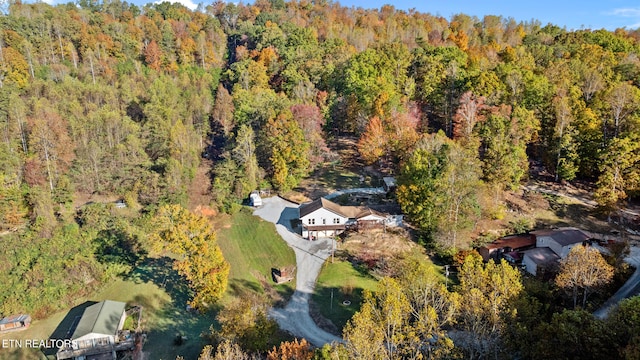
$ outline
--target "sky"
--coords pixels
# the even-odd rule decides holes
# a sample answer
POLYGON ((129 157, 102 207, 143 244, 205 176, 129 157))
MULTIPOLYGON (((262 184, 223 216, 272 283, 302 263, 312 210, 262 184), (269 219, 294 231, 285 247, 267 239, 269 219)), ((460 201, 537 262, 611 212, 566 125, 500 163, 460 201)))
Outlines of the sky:
MULTIPOLYGON (((345 6, 351 6, 367 8, 379 8, 383 5, 390 4, 398 9, 407 10, 414 8, 418 11, 443 16, 449 21, 452 15, 462 13, 478 17, 480 20, 485 15, 499 15, 505 17, 512 17, 518 22, 522 21, 539 20, 543 26, 549 23, 571 30, 586 29, 601 29, 614 30, 618 28, 636 29, 640 27, 640 0, 634 0, 394 0, 333 0, 345 6)), ((213 0, 176 0, 194 11, 199 3, 210 4, 213 0)), ((140 5, 153 1, 145 0, 128 0, 128 2, 140 5)), ((70 0, 43 0, 48 3, 66 3, 70 0)), ((244 0, 245 3, 252 3, 254 0, 244 0)))
POLYGON ((529 21, 533 19, 539 20, 543 26, 549 23, 564 27, 568 30, 589 29, 602 29, 613 30, 624 27, 628 29, 635 29, 640 27, 640 1, 622 0, 482 0, 400 0, 393 1, 386 0, 343 0, 339 2, 343 5, 369 8, 374 7, 378 8, 387 3, 394 5, 397 9, 406 9, 414 8, 419 11, 442 16, 449 20, 453 14, 463 13, 469 15, 474 15, 481 19, 485 15, 500 15, 504 17, 512 17, 517 21, 529 21))

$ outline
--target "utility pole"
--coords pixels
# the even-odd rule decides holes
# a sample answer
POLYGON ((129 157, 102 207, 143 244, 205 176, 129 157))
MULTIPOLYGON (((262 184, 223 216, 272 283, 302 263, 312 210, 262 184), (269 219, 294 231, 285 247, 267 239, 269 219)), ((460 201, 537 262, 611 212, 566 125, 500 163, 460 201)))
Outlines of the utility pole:
POLYGON ((331 294, 330 306, 330 310, 332 313, 333 303, 334 294, 334 290, 332 287, 331 294))
POLYGON ((335 247, 336 242, 335 238, 332 238, 332 254, 331 252, 332 258, 331 262, 334 263, 334 259, 335 247))
POLYGON ((446 286, 448 290, 448 277, 450 273, 449 272, 449 265, 445 265, 445 270, 446 286))

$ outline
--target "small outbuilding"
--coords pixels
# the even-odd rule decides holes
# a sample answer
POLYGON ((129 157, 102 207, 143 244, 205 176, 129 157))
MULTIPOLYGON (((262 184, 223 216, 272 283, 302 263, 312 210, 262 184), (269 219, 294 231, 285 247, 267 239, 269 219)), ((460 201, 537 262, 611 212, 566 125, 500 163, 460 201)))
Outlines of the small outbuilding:
POLYGON ((383 177, 383 187, 386 192, 394 192, 397 186, 396 179, 393 177, 383 177))
POLYGON ((16 315, 13 315, 0 319, 0 333, 5 332, 27 329, 30 325, 31 319, 30 315, 26 314, 20 314, 16 315))

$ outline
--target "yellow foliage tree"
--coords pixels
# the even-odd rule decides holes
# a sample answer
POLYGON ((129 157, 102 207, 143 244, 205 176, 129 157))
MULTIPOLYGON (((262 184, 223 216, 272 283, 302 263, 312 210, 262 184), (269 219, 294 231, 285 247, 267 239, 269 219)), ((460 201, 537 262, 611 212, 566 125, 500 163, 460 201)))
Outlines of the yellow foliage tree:
POLYGON ((575 246, 561 263, 561 267, 560 272, 556 278, 555 282, 557 286, 571 293, 573 298, 574 308, 576 307, 579 290, 582 289, 583 295, 582 306, 585 306, 588 295, 593 292, 596 288, 606 285, 612 280, 614 272, 614 268, 606 262, 604 258, 597 249, 589 246, 575 246))
POLYGON ((219 300, 226 289, 230 267, 216 242, 216 235, 207 219, 194 214, 178 205, 165 205, 160 208, 155 216, 154 223, 156 230, 150 237, 155 250, 165 252, 176 257, 173 264, 174 269, 188 280, 190 288, 194 291, 194 298, 190 301, 190 305, 198 309, 204 309, 207 305, 219 300))

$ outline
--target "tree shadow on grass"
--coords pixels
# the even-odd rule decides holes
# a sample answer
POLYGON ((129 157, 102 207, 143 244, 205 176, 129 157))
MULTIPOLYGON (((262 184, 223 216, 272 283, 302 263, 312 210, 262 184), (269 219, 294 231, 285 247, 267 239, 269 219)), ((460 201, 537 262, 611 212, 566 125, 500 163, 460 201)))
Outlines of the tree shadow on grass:
MULTIPOLYGON (((151 324, 151 319, 146 320, 147 341, 144 346, 144 351, 149 353, 149 359, 174 359, 178 356, 188 359, 197 359, 202 348, 206 343, 210 333, 210 327, 214 322, 214 318, 210 313, 202 314, 195 311, 188 311, 183 304, 161 299, 156 295, 152 297, 144 295, 139 295, 133 301, 143 307, 143 320, 145 311, 147 315, 155 317, 151 324)), ((218 305, 214 305, 209 310, 218 312, 218 305)))
MULTIPOLYGON (((63 319, 49 337, 49 340, 58 342, 58 340, 71 339, 72 336, 82 316, 87 308, 97 303, 94 301, 87 301, 70 309, 63 319)), ((55 358, 55 355, 59 349, 57 348, 43 348, 42 351, 47 358, 55 358)))
POLYGON ((160 258, 147 258, 133 271, 125 279, 139 283, 152 283, 163 289, 171 298, 174 304, 187 306, 186 305, 193 295, 191 289, 189 289, 187 280, 173 269, 173 259, 165 256, 160 258))
POLYGON ((250 293, 261 293, 263 290, 259 283, 243 279, 230 279, 227 290, 233 297, 239 298, 247 295, 250 293))
POLYGON ((148 258, 144 261, 128 276, 128 280, 140 283, 153 283, 166 292, 170 296, 170 301, 155 294, 151 295, 139 295, 134 298, 133 303, 143 306, 143 319, 146 311, 147 316, 153 316, 152 324, 146 325, 148 340, 144 347, 151 359, 175 359, 178 355, 190 360, 198 358, 200 351, 205 344, 210 332, 209 328, 214 322, 213 314, 219 312, 220 304, 212 304, 204 314, 187 308, 187 304, 194 294, 189 288, 187 280, 172 268, 173 259, 166 257, 159 258, 148 258), (175 339, 180 339, 179 343, 175 339))

